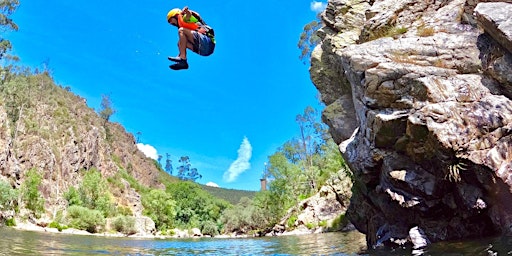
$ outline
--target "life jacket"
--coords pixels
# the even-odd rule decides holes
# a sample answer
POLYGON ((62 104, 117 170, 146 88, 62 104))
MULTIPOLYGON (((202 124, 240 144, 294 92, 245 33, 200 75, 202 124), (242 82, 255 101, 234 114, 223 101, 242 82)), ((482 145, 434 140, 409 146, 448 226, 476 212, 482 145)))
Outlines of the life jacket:
POLYGON ((185 22, 185 21, 182 14, 178 14, 177 17, 178 23, 178 27, 182 27, 187 29, 194 30, 199 32, 201 28, 204 30, 204 34, 211 38, 213 40, 215 35, 214 34, 214 29, 209 26, 200 18, 194 17, 199 21, 195 22, 185 22))

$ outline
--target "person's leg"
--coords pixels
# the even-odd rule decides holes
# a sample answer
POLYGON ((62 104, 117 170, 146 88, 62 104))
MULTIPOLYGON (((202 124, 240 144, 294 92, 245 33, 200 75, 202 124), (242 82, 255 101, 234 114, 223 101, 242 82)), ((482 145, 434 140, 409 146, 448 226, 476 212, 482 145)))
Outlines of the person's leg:
POLYGON ((179 40, 178 44, 179 52, 178 58, 179 57, 184 60, 188 59, 187 58, 187 54, 186 50, 187 48, 193 50, 194 50, 194 37, 192 31, 188 29, 181 28, 180 27, 178 31, 179 35, 179 40))

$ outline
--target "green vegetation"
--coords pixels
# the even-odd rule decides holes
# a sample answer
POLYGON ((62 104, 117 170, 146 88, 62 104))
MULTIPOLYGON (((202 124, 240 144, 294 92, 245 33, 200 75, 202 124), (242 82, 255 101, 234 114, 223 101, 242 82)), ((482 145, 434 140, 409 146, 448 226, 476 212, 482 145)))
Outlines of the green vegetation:
POLYGON ((59 231, 61 232, 63 230, 69 228, 65 225, 61 225, 59 222, 55 221, 52 221, 49 225, 48 227, 51 228, 55 228, 59 231))
MULTIPOLYGON (((0 30, 4 31, 7 30, 13 30, 17 31, 18 27, 9 16, 12 15, 19 5, 19 0, 4 0, 0 2, 0 30)), ((7 51, 8 51, 12 48, 11 43, 3 38, 0 38, 0 60, 3 59, 7 51)))
POLYGON ((217 222, 221 215, 222 211, 228 207, 229 203, 223 200, 214 197, 202 189, 198 184, 189 181, 187 182, 181 182, 170 185, 168 185, 166 190, 176 202, 176 227, 183 228, 202 227, 204 223, 210 221, 217 222))
POLYGON ((11 227, 16 226, 16 222, 14 218, 10 218, 6 220, 5 223, 6 226, 11 227))
POLYGON ((82 182, 78 188, 70 187, 65 196, 68 201, 69 206, 75 205, 97 210, 101 212, 105 218, 114 216, 116 210, 112 200, 112 196, 109 190, 108 184, 106 180, 102 178, 101 173, 94 168, 85 172, 82 182))
POLYGON ((227 189, 214 187, 203 185, 199 185, 203 188, 202 189, 206 191, 215 197, 222 199, 232 204, 237 204, 240 200, 240 199, 244 197, 251 198, 251 199, 255 197, 256 192, 252 191, 241 190, 231 189, 227 189))
POLYGON ((0 181, 0 211, 7 211, 14 210, 17 197, 18 197, 18 191, 12 187, 9 183, 2 181, 0 181))
MULTIPOLYGON (((296 205, 300 199, 308 197, 317 192, 327 179, 340 170, 346 169, 343 159, 336 145, 328 135, 325 125, 318 122, 318 112, 311 107, 307 107, 302 115, 298 115, 296 119, 300 132, 300 136, 287 142, 269 157, 269 164, 265 171, 264 178, 269 178, 269 190, 258 192, 253 199, 242 198, 238 204, 225 210, 221 218, 225 232, 243 232, 247 233, 264 229, 273 226, 285 215, 289 208, 296 205)), ((287 226, 292 227, 297 219, 295 214, 288 219, 287 226)))
POLYGON ((197 169, 191 167, 190 158, 187 156, 181 156, 179 160, 180 165, 177 169, 178 172, 177 175, 178 178, 185 181, 195 181, 198 179, 202 178, 202 175, 199 174, 197 169))
POLYGON ((144 207, 144 214, 149 217, 154 221, 156 226, 158 230, 165 230, 174 227, 174 223, 176 215, 176 202, 172 199, 171 195, 162 190, 155 189, 143 194, 142 199, 142 203, 144 207))
POLYGON ((126 235, 131 235, 136 233, 137 232, 135 228, 135 218, 131 216, 119 216, 114 219, 112 224, 114 229, 115 230, 122 233, 126 235))
POLYGON ((69 227, 89 231, 87 232, 95 233, 103 230, 105 223, 105 219, 101 211, 97 210, 93 210, 85 207, 76 205, 72 205, 67 209, 69 221, 69 227))
POLYGON ((24 183, 21 186, 21 194, 23 199, 25 203, 25 207, 33 212, 36 216, 40 217, 40 214, 44 212, 44 206, 45 200, 39 191, 39 187, 42 181, 42 177, 35 169, 31 169, 27 172, 24 183))
POLYGON ((298 43, 298 47, 301 51, 301 55, 298 57, 302 60, 304 64, 309 63, 311 56, 312 51, 320 41, 320 37, 317 35, 317 31, 321 28, 322 24, 320 13, 316 16, 316 19, 305 25, 302 32, 298 43))

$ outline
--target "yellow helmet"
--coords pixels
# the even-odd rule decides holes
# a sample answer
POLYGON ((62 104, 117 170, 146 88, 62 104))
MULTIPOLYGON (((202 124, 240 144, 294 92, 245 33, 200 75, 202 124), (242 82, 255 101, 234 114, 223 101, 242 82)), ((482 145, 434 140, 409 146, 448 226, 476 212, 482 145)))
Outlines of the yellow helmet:
POLYGON ((167 15, 167 21, 169 22, 170 19, 180 13, 181 13, 181 9, 177 8, 173 8, 175 9, 170 10, 167 15))

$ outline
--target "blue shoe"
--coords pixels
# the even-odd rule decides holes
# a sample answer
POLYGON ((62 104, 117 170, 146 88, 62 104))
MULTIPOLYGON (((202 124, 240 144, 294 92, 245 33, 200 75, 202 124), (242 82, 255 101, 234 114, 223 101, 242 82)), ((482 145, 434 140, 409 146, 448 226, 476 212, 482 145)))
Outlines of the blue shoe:
POLYGON ((181 60, 179 61, 175 64, 168 66, 172 69, 175 70, 188 69, 189 66, 186 60, 181 60))

